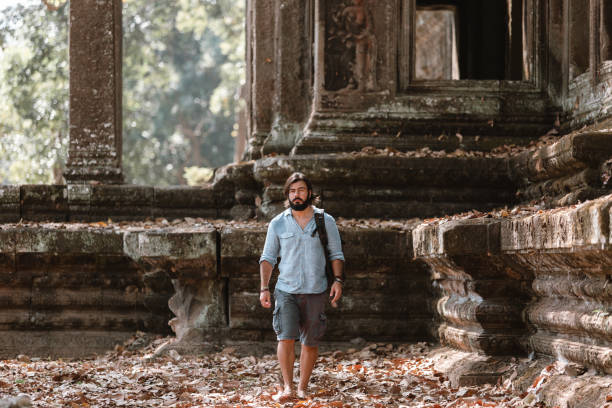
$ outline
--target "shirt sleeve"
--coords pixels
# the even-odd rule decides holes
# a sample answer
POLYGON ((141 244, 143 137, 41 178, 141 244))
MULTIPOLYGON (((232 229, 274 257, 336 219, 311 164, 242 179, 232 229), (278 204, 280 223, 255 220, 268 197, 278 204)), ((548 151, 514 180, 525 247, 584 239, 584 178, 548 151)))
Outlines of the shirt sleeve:
POLYGON ((276 265, 279 254, 280 246, 278 237, 273 228, 273 224, 271 221, 268 227, 265 243, 263 251, 258 263, 265 261, 269 262, 272 266, 276 265))
POLYGON ((325 227, 327 232, 328 238, 328 246, 330 261, 337 260, 345 260, 342 249, 341 239, 339 233, 335 220, 332 216, 326 214, 325 219, 325 227))

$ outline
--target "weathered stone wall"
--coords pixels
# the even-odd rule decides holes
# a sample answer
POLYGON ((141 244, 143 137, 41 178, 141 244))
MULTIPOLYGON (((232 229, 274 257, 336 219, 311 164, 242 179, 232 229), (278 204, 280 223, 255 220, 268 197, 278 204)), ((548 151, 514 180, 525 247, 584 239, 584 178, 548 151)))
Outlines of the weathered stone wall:
POLYGON ((113 347, 114 343, 125 340, 137 330, 165 333, 167 329, 168 312, 166 306, 169 288, 161 287, 156 290, 148 287, 142 270, 123 250, 123 236, 108 230, 58 225, 52 228, 34 225, 3 225, 0 229, 0 288, 2 308, 0 354, 6 356, 28 353, 41 356, 56 355, 80 355, 82 351, 101 352, 113 347))
MULTIPOLYGON (((347 277, 347 284, 344 297, 338 309, 328 308, 329 324, 326 340, 349 340, 356 337, 375 338, 382 340, 404 339, 408 341, 429 338, 432 322, 431 299, 426 268, 420 261, 412 261, 411 230, 389 228, 366 225, 340 228, 345 250, 347 277)), ((229 277, 230 317, 230 327, 237 337, 256 340, 272 338, 270 311, 259 307, 259 267, 257 261, 265 239, 265 228, 247 229, 228 226, 221 230, 221 266, 224 276, 229 277)))
POLYGON ((439 330, 440 340, 445 344, 471 351, 506 354, 532 351, 566 360, 607 373, 612 373, 612 353, 611 328, 612 296, 610 290, 610 209, 612 205, 612 195, 578 205, 525 215, 503 215, 499 217, 459 220, 419 226, 414 230, 415 254, 423 259, 431 266, 434 280, 439 282, 443 289, 438 302, 438 312, 443 322, 439 330))
MULTIPOLYGON (((274 339, 271 323, 271 311, 259 306, 259 270, 257 261, 265 239, 266 223, 217 222, 213 225, 201 219, 188 222, 92 223, 3 224, 0 229, 0 297, 3 309, 0 319, 0 356, 11 356, 24 353, 32 355, 77 356, 105 350, 124 340, 138 330, 160 333, 169 333, 168 323, 176 335, 175 347, 189 348, 194 353, 207 342, 234 340, 264 341, 274 339)), ((388 223, 380 225, 354 223, 340 228, 346 250, 348 279, 345 296, 338 309, 328 308, 330 319, 327 340, 346 341, 359 337, 371 340, 389 340, 418 341, 431 339, 433 317, 427 270, 422 261, 413 261, 410 224, 388 223)))

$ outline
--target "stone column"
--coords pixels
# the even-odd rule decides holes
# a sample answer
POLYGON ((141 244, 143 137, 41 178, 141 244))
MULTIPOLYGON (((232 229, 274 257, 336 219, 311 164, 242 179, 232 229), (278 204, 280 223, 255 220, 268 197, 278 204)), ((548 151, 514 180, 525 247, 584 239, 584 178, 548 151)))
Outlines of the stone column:
POLYGON ((273 121, 269 138, 265 142, 263 153, 267 154, 272 152, 287 153, 294 147, 295 142, 301 134, 301 130, 306 120, 307 107, 310 103, 310 77, 311 67, 309 55, 310 51, 310 34, 307 30, 306 24, 310 17, 310 1, 300 0, 275 0, 274 40, 274 74, 273 121))
POLYGON ((612 3, 608 1, 601 0, 600 9, 600 51, 601 61, 612 60, 612 3))
POLYGON ((274 20, 275 16, 274 7, 274 0, 248 0, 248 23, 247 27, 248 39, 249 76, 249 103, 251 107, 249 144, 248 149, 248 156, 255 159, 260 157, 263 144, 270 131, 272 119, 272 111, 274 92, 274 20))
POLYGON ((78 183, 97 182, 107 184, 122 183, 123 179, 121 164, 122 148, 122 82, 121 78, 122 56, 122 0, 81 0, 70 2, 70 39, 69 43, 70 63, 70 141, 67 168, 64 174, 67 183, 78 183))

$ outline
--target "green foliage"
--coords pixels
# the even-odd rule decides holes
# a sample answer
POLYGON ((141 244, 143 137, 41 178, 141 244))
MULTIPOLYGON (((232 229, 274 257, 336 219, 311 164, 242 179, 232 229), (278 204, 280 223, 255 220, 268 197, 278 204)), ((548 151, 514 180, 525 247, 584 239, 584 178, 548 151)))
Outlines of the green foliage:
POLYGON ((42 4, 18 5, 3 9, 0 21, 0 97, 3 102, 0 106, 0 180, 4 183, 48 183, 59 182, 67 154, 68 136, 67 118, 68 114, 68 6, 64 5, 51 12, 42 4))
MULTIPOLYGON (((238 104, 238 90, 244 74, 244 0, 185 0, 162 2, 142 0, 123 0, 123 167, 127 183, 161 185, 184 184, 187 167, 212 168, 232 161, 234 140, 232 136, 238 104)), ((68 4, 55 0, 46 7, 40 3, 12 6, 4 10, 0 20, 0 57, 0 95, 7 103, 0 107, 0 176, 3 183, 38 183, 59 182, 67 154, 68 78, 68 4)))

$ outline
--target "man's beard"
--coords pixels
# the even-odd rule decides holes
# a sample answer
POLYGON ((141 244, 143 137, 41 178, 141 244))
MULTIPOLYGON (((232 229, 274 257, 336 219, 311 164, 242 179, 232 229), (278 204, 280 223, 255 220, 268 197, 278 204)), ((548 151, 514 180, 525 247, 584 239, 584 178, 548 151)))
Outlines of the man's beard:
POLYGON ((311 203, 311 199, 310 198, 304 202, 300 204, 290 201, 289 203, 291 208, 296 211, 302 211, 306 209, 311 203))

